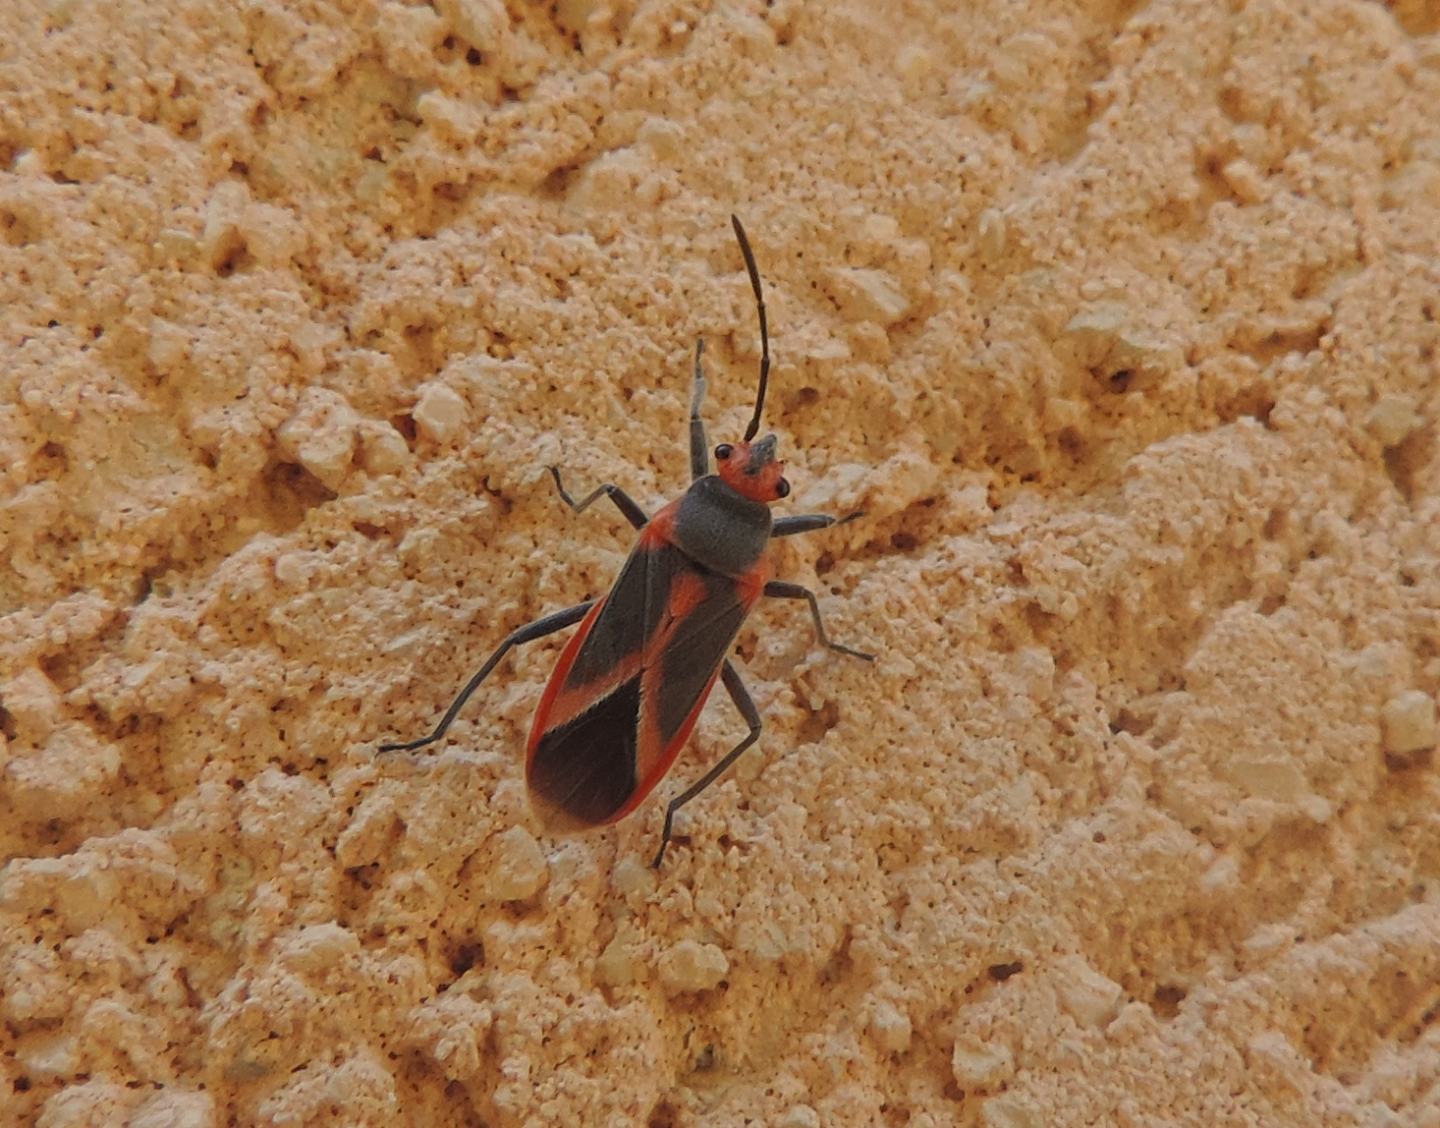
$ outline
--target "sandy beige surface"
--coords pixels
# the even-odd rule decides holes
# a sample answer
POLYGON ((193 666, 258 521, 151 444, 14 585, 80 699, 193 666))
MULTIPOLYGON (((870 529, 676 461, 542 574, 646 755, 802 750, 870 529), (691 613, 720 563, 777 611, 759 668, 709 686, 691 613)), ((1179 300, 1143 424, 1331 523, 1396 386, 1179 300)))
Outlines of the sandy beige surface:
MULTIPOLYGON (((744 1125, 1440 1125, 1440 786, 1434 752, 1440 669, 1440 12, 1423 0, 712 4, 692 0, 396 3, 6 0, 0 27, 0 1123, 191 1128, 213 1125, 744 1125), (833 635, 880 654, 873 668, 817 647, 803 605, 765 605, 741 635, 738 657, 768 726, 730 778, 688 807, 664 869, 649 871, 663 804, 588 837, 548 838, 525 806, 521 746, 559 639, 509 658, 435 752, 376 757, 378 741, 421 734, 506 631, 607 588, 632 535, 610 506, 571 516, 542 471, 560 460, 577 489, 613 479, 652 509, 683 488, 691 345, 708 340, 711 439, 735 438, 748 415, 758 354, 753 305, 727 221, 745 218, 766 280, 777 360, 769 411, 796 492, 778 512, 868 510, 864 521, 775 546, 778 574, 817 588, 833 635)), ((744 732, 718 694, 661 797, 674 795, 744 732)))

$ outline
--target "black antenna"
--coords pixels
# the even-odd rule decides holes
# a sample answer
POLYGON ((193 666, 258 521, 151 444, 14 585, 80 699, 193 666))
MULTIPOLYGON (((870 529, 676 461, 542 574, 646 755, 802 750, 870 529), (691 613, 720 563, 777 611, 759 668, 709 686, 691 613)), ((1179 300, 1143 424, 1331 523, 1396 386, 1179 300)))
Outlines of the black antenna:
POLYGON ((770 358, 766 312, 759 274, 749 242, 740 220, 732 214, 732 223, 747 269, 757 303, 762 349, 759 385, 754 413, 743 436, 743 441, 750 442, 758 432, 767 389, 770 358))

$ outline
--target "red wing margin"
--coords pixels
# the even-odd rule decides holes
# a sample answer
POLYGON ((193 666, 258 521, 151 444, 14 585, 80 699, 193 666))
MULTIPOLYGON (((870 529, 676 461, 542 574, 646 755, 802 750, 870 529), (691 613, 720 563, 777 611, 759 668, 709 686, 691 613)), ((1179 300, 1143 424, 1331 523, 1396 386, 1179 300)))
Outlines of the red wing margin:
POLYGON ((666 638, 648 654, 642 682, 645 710, 644 722, 654 726, 653 742, 642 740, 642 755, 639 763, 644 787, 645 777, 663 774, 674 757, 665 755, 671 745, 687 736, 694 723, 690 716, 703 704, 753 600, 748 604, 740 601, 740 589, 732 579, 697 571, 693 573, 705 592, 695 608, 673 622, 666 638))
POLYGON ((591 611, 562 654, 540 704, 527 748, 527 784, 544 820, 558 828, 583 828, 616 821, 635 807, 665 774, 692 729, 732 642, 763 585, 737 581, 702 570, 658 534, 641 536, 609 595, 591 611))

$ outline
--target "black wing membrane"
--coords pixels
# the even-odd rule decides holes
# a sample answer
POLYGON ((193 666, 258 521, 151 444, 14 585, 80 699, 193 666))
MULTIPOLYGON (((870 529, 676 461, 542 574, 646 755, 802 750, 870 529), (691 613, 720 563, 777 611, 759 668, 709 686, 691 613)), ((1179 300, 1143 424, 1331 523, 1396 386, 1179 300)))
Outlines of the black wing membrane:
POLYGON ((640 679, 637 675, 600 700, 594 707, 543 734, 533 754, 529 770, 529 786, 547 803, 582 825, 601 825, 622 808, 636 788, 636 719, 639 707, 640 679))

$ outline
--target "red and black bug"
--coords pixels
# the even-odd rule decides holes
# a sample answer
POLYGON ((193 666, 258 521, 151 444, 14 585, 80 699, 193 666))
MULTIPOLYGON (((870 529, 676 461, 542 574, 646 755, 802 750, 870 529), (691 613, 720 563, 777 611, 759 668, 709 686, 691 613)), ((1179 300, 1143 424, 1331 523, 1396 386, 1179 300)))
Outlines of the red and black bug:
POLYGON ((819 640, 829 648, 869 661, 872 656, 828 640, 814 593, 801 585, 772 579, 765 552, 769 540, 830 527, 862 515, 806 514, 772 519, 768 504, 789 495, 773 433, 756 440, 767 390, 770 361, 767 320, 758 270, 742 224, 731 218, 756 299, 762 348, 756 405, 741 442, 716 446, 717 473, 710 473, 707 441, 700 409, 706 387, 702 369, 703 341, 697 341, 689 429, 692 484, 685 494, 650 517, 614 483, 602 484, 578 502, 565 490, 557 467, 548 467, 562 499, 576 513, 607 496, 640 534, 609 594, 548 615, 513 631, 460 691, 432 733, 413 742, 381 745, 381 751, 413 750, 441 739, 467 700, 511 648, 580 623, 557 662, 535 714, 526 750, 526 782, 532 806, 548 828, 561 831, 593 828, 618 821, 637 807, 668 771, 688 737, 718 677, 750 728, 747 736, 667 807, 660 846, 652 864, 658 868, 670 839, 675 812, 712 784, 759 736, 763 723, 728 653, 743 622, 761 596, 807 600, 819 640))

